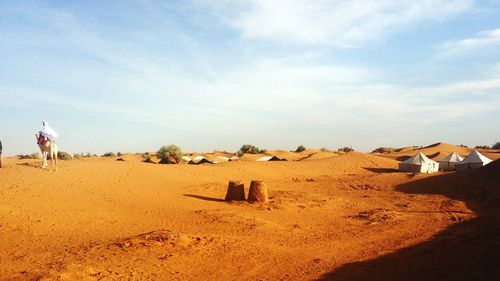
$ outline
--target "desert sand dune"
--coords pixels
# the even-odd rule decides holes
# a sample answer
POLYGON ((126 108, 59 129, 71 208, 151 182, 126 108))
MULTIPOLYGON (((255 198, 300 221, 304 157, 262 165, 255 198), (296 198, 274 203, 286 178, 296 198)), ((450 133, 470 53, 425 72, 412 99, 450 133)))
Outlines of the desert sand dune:
MULTIPOLYGON (((87 158, 61 162, 57 174, 38 168, 37 161, 6 158, 0 173, 0 280, 206 280, 208 275, 212 280, 309 280, 334 277, 356 262, 368 262, 425 243, 431 243, 436 235, 460 227, 483 213, 467 199, 440 190, 450 187, 450 183, 439 181, 429 186, 420 183, 434 182, 434 176, 396 172, 397 161, 375 155, 353 152, 340 155, 303 161, 269 162, 239 161, 208 165, 166 165, 143 163, 141 155, 122 155, 123 161, 116 161, 116 157, 104 158, 87 158), (228 203, 223 201, 229 180, 242 180, 248 193, 250 180, 264 180, 269 189, 270 204, 228 203), (415 191, 405 187, 414 185, 437 189, 431 193, 415 191)), ((243 159, 258 155, 244 155, 243 159)))
MULTIPOLYGON (((403 161, 419 152, 421 152, 427 156, 435 161, 441 160, 453 152, 457 153, 463 157, 467 156, 473 149, 465 147, 444 143, 437 143, 424 147, 420 148, 410 147, 406 147, 398 149, 389 150, 383 153, 372 153, 375 155, 379 155, 395 159, 399 161, 403 161)), ((499 150, 490 150, 478 149, 482 154, 493 160, 499 159, 500 155, 499 150)))

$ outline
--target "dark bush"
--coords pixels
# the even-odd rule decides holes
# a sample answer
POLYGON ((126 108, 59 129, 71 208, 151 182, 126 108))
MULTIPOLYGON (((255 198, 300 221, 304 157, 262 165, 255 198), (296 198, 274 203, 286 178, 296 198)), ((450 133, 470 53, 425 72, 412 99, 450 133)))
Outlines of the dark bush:
POLYGON ((112 157, 116 156, 116 154, 112 152, 106 152, 108 153, 104 153, 101 157, 112 157))
POLYGON ((485 145, 481 145, 479 146, 475 146, 475 149, 483 149, 488 150, 491 148, 489 146, 485 145))
POLYGON ((303 145, 299 145, 295 151, 296 152, 302 152, 306 150, 306 149, 303 145))
POLYGON ((341 147, 343 148, 339 148, 338 151, 341 152, 345 152, 345 153, 354 151, 355 150, 351 147, 341 147))
POLYGON ((249 154, 253 154, 264 153, 265 151, 266 150, 261 150, 257 147, 253 145, 248 144, 244 144, 237 152, 238 156, 241 156, 246 153, 249 154))
POLYGON ((491 148, 494 149, 500 149, 500 142, 497 142, 494 144, 493 145, 491 148))

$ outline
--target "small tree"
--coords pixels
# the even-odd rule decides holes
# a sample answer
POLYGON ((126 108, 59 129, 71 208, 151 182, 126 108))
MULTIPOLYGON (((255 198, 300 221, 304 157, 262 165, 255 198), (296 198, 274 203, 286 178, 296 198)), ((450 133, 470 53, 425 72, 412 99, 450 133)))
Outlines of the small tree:
POLYGON ((263 150, 261 150, 257 147, 253 145, 248 144, 244 144, 239 150, 237 153, 239 157, 246 153, 251 154, 253 154, 264 153, 260 151, 262 151, 266 152, 263 150))
POLYGON ((180 163, 182 156, 182 152, 180 147, 175 145, 170 145, 166 146, 162 146, 157 152, 157 155, 160 160, 160 162, 158 163, 165 164, 176 164, 180 163))
POLYGON ((322 152, 331 152, 328 148, 324 147, 319 150, 322 152))
POLYGON ((500 142, 497 142, 494 144, 493 145, 491 148, 494 149, 500 149, 500 142))
POLYGON ((101 156, 104 157, 112 157, 116 156, 116 154, 112 152, 109 152, 105 153, 101 156))
POLYGON ((338 151, 341 152, 345 152, 345 153, 354 151, 355 150, 351 147, 341 147, 343 148, 339 148, 338 151))
POLYGON ((306 149, 303 145, 299 145, 295 151, 295 152, 299 152, 297 153, 305 151, 306 149))
POLYGON ((123 155, 120 151, 119 153, 118 151, 117 156, 122 156, 123 155))

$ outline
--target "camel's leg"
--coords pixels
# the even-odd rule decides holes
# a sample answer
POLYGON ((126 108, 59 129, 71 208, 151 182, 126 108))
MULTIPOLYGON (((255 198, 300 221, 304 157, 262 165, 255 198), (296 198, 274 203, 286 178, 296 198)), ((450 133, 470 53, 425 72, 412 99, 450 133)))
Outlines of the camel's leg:
POLYGON ((52 146, 51 144, 51 171, 54 168, 55 171, 57 171, 58 161, 58 148, 57 148, 54 143, 52 146))
POLYGON ((42 164, 42 168, 47 168, 48 164, 47 162, 47 158, 48 152, 46 151, 42 151, 42 159, 43 157, 42 164))

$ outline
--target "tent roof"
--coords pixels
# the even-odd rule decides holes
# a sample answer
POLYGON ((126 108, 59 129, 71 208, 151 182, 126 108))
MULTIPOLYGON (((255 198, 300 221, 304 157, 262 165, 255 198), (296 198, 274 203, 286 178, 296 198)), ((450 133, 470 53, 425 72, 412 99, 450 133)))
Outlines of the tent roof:
POLYGON ((404 161, 403 162, 403 163, 410 164, 421 165, 427 163, 438 163, 430 159, 421 152, 419 152, 410 158, 404 161))
POLYGON ((474 150, 462 161, 458 164, 477 163, 482 163, 487 164, 493 161, 480 153, 478 151, 474 150))
POLYGON ((255 161, 276 161, 276 160, 280 161, 283 160, 276 156, 264 156, 260 158, 255 161))
POLYGON ((451 153, 440 161, 438 162, 459 162, 463 160, 463 159, 460 155, 455 152, 453 152, 451 153))

